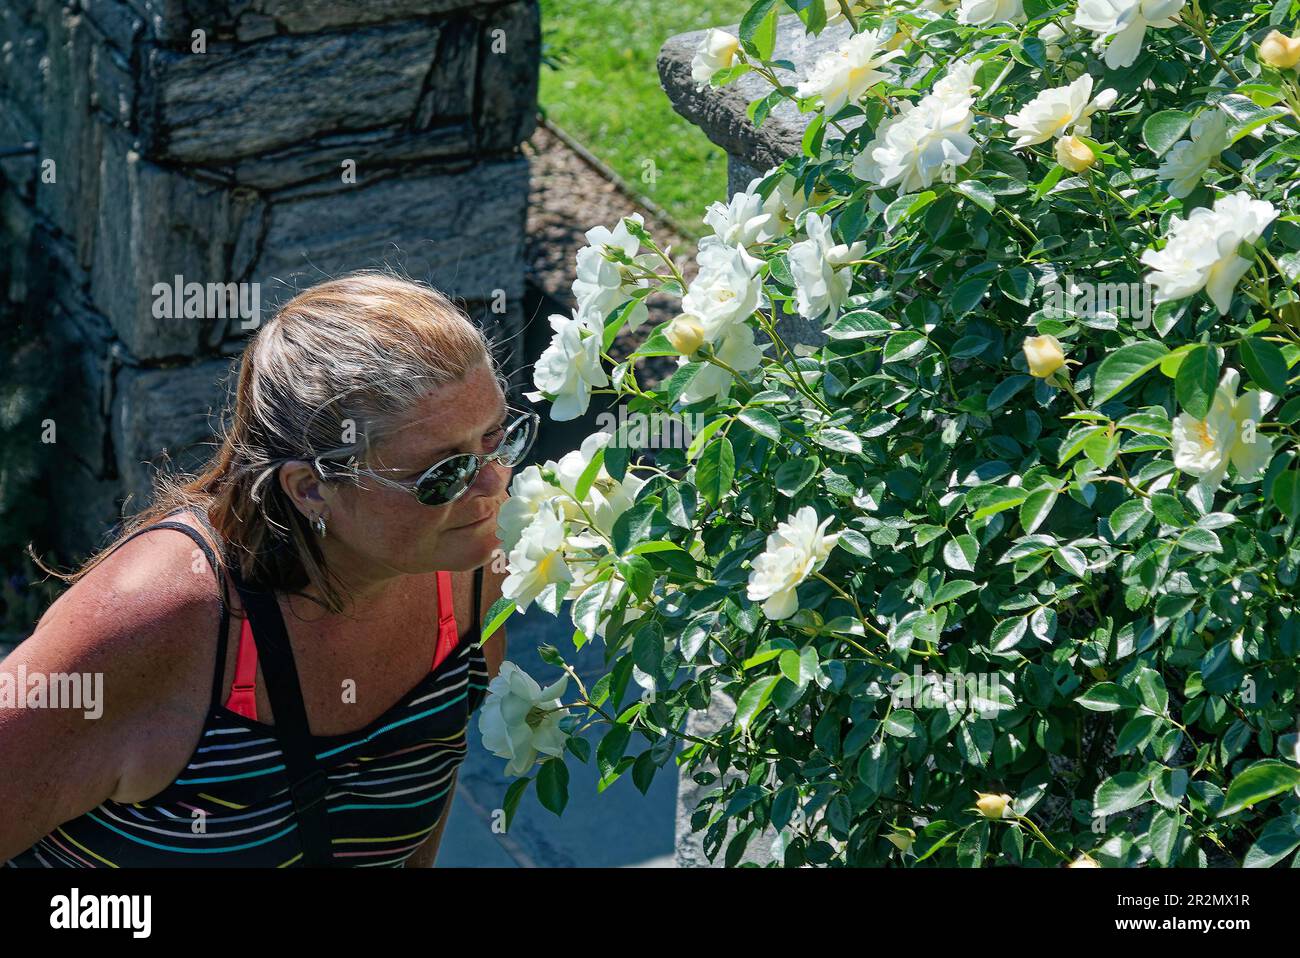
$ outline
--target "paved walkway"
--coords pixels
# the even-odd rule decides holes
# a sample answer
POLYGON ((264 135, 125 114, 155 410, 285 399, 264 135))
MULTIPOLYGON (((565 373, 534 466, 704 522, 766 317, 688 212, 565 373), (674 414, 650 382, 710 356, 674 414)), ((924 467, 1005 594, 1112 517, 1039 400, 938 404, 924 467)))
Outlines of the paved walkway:
MULTIPOLYGON (((589 766, 570 758, 569 804, 560 818, 541 806, 532 785, 521 801, 508 834, 494 834, 492 810, 499 808, 511 780, 504 775, 505 761, 488 753, 481 744, 475 717, 470 730, 470 750, 463 766, 437 864, 441 867, 674 867, 674 826, 678 776, 673 762, 660 771, 645 796, 633 785, 629 772, 603 793, 596 793, 597 776, 594 757, 589 766)), ((564 611, 558 619, 533 606, 524 616, 515 616, 508 622, 508 657, 545 686, 559 678, 559 670, 543 662, 537 652, 539 644, 549 643, 560 649, 588 685, 603 674, 604 646, 599 641, 589 644, 576 657, 572 652, 572 625, 564 611)))

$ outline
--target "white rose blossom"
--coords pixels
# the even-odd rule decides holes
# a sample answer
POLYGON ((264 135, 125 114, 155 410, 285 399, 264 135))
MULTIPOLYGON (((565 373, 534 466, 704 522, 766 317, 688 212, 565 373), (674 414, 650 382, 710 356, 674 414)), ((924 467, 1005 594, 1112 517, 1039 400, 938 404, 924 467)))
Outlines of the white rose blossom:
POLYGON ((1081 0, 1073 18, 1075 25, 1098 35, 1093 48, 1098 52, 1105 46, 1104 62, 1111 69, 1121 69, 1132 65, 1139 55, 1147 28, 1162 29, 1172 27, 1186 0, 1081 0))
POLYGON ((538 390, 524 395, 535 403, 548 395, 552 397, 551 419, 558 421, 567 421, 583 415, 589 407, 592 389, 609 386, 609 380, 601 361, 603 330, 601 324, 593 319, 594 314, 579 311, 571 318, 554 313, 549 320, 554 332, 553 339, 535 363, 533 381, 538 390))
MULTIPOLYGON (((636 289, 648 285, 645 280, 628 283, 620 265, 607 258, 605 254, 606 246, 618 249, 635 261, 647 261, 647 256, 638 257, 641 242, 629 232, 624 221, 620 220, 612 231, 601 225, 587 231, 585 237, 589 245, 579 250, 576 256, 576 276, 572 289, 580 312, 597 314, 602 321, 615 308, 628 300, 636 289)), ((635 329, 648 318, 648 310, 644 302, 638 302, 629 313, 627 318, 631 328, 635 329)), ((642 214, 634 213, 626 217, 639 225, 643 224, 642 214)))
POLYGON ((700 89, 707 87, 714 76, 719 72, 732 66, 739 47, 739 39, 723 30, 710 28, 706 32, 692 59, 692 78, 700 89))
MULTIPOLYGON (((717 358, 738 372, 743 373, 756 368, 762 360, 762 349, 756 345, 752 327, 744 323, 731 325, 715 347, 717 358)), ((729 394, 734 377, 725 369, 711 363, 704 363, 682 392, 680 397, 683 403, 689 404, 708 399, 725 399, 729 394)), ((689 360, 685 357, 679 357, 678 366, 685 365, 689 360)))
POLYGON ((521 613, 546 590, 563 582, 571 582, 573 577, 564 557, 567 530, 563 519, 553 501, 543 505, 527 526, 523 528, 515 545, 508 554, 508 565, 510 572, 502 584, 502 596, 513 601, 521 613))
POLYGON ((824 534, 833 518, 828 518, 819 524, 815 510, 810 506, 803 506, 791 519, 778 524, 776 531, 768 535, 764 552, 753 560, 747 588, 747 596, 752 601, 763 601, 763 613, 771 620, 787 619, 798 609, 797 586, 822 567, 838 540, 839 533, 824 534))
POLYGON ((903 103, 899 113, 887 118, 878 126, 874 138, 853 161, 852 170, 860 179, 883 188, 897 185, 901 194, 917 192, 930 186, 946 168, 956 168, 968 162, 977 144, 969 134, 973 123, 972 107, 975 100, 969 95, 978 63, 962 61, 954 65, 945 77, 937 82, 932 92, 915 105, 903 103))
POLYGON ((1092 94, 1093 78, 1085 74, 1067 86, 1049 89, 1041 92, 1017 113, 1006 115, 1005 120, 1010 127, 1010 135, 1016 137, 1015 148, 1044 143, 1053 138, 1072 134, 1091 136, 1091 116, 1098 110, 1109 110, 1118 96, 1113 89, 1105 89, 1094 98, 1092 94))
POLYGON ((755 178, 744 191, 734 194, 728 203, 716 202, 710 205, 704 217, 704 221, 724 244, 731 246, 748 246, 769 241, 779 234, 780 228, 777 215, 757 189, 762 178, 755 178))
POLYGON ((1156 287, 1155 300, 1157 304, 1189 297, 1204 289, 1221 315, 1228 313, 1236 285, 1250 268, 1251 261, 1240 256, 1237 251, 1241 244, 1253 244, 1278 214, 1270 203, 1253 199, 1244 191, 1219 198, 1212 208, 1197 208, 1185 219, 1172 220, 1164 248, 1144 250, 1140 261, 1154 270, 1145 279, 1156 287))
POLYGON ((707 237, 700 244, 697 260, 699 269, 682 301, 683 313, 697 318, 703 330, 706 341, 715 344, 735 325, 748 319, 761 304, 761 281, 756 277, 762 261, 748 254, 743 247, 728 245, 715 237, 707 237))
POLYGON ((558 757, 563 754, 568 735, 560 726, 560 721, 569 715, 569 711, 560 707, 568 679, 567 675, 545 689, 514 663, 508 660, 501 663, 500 670, 490 683, 479 717, 479 728, 485 748, 494 755, 508 760, 505 772, 507 776, 518 777, 525 775, 541 756, 558 757))
POLYGON ((1178 198, 1186 198, 1200 183, 1202 175, 1228 145, 1228 118, 1221 110, 1214 108, 1203 111, 1195 118, 1190 129, 1190 139, 1180 141, 1173 146, 1166 155, 1158 170, 1158 177, 1170 180, 1169 194, 1178 198))
POLYGON ((848 295, 852 281, 852 270, 849 264, 862 256, 866 248, 865 242, 859 241, 849 245, 836 242, 832 234, 830 217, 810 212, 804 221, 807 239, 792 245, 788 252, 789 268, 795 283, 797 307, 801 316, 810 319, 826 314, 825 323, 834 322, 840 307, 848 295))
POLYGON ((961 0, 957 21, 962 24, 977 26, 988 26, 1022 20, 1025 17, 1022 0, 961 0))
POLYGON ((904 53, 900 50, 885 50, 879 31, 864 31, 854 35, 836 50, 823 54, 815 63, 809 76, 797 86, 797 95, 802 98, 821 96, 827 117, 832 116, 848 103, 856 102, 870 88, 888 76, 880 67, 904 53))
POLYGON ((1238 397, 1239 372, 1228 368, 1224 373, 1208 414, 1203 421, 1185 412, 1176 417, 1173 426, 1174 463, 1177 468, 1195 477, 1211 494, 1219 488, 1231 463, 1243 481, 1254 481, 1265 470, 1272 458, 1272 445, 1268 437, 1257 431, 1258 424, 1277 401, 1277 396, 1253 389, 1238 397))

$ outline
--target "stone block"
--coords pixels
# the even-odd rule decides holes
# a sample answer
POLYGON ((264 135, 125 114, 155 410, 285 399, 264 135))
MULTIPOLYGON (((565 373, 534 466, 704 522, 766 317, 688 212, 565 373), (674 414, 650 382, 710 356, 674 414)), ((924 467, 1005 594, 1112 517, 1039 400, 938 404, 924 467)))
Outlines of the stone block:
POLYGON ((261 283, 262 306, 266 316, 297 292, 327 278, 358 268, 387 266, 466 301, 491 302, 502 289, 507 301, 521 300, 523 289, 523 247, 528 175, 527 160, 517 157, 480 163, 454 173, 414 176, 394 176, 325 191, 291 191, 272 195, 262 255, 253 273, 261 283))
POLYGON ((541 43, 540 14, 536 0, 521 1, 485 12, 479 52, 480 71, 478 76, 480 147, 484 152, 497 152, 511 149, 528 137, 536 127, 536 104, 541 43))
POLYGON ((412 117, 434 57, 442 27, 422 21, 405 21, 394 24, 300 37, 274 37, 247 44, 209 43, 203 55, 157 48, 149 49, 141 94, 140 123, 146 154, 171 162, 213 165, 308 143, 318 136, 406 124, 412 117))
POLYGON ((150 497, 154 474, 170 461, 170 467, 191 471, 211 457, 213 437, 220 433, 221 417, 235 372, 229 360, 219 359, 164 370, 124 367, 116 373, 112 417, 112 440, 123 491, 135 497, 132 506, 139 509, 150 497))
POLYGON ((227 38, 236 36, 241 24, 266 17, 274 22, 277 32, 293 34, 309 34, 328 30, 414 18, 428 18, 483 5, 481 0, 233 0, 129 0, 130 4, 148 23, 151 34, 164 44, 188 46, 194 29, 204 29, 210 38, 227 38))
POLYGON ((244 279, 256 239, 238 240, 242 229, 258 235, 263 203, 255 192, 185 176, 144 160, 117 131, 107 130, 104 143, 97 228, 100 241, 96 244, 91 279, 95 303, 105 312, 129 353, 138 360, 194 355, 217 317, 175 318, 154 315, 154 286, 159 283, 171 284, 178 274, 185 283, 230 283, 244 279))

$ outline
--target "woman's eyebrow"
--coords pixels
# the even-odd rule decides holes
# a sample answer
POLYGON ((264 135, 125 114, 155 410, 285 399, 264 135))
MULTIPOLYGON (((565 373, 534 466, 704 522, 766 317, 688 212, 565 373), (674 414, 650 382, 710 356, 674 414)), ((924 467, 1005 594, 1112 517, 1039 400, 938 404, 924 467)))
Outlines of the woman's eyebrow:
MULTIPOLYGON (((429 461, 434 461, 438 457, 456 452, 460 446, 456 444, 442 444, 433 449, 428 455, 433 458, 429 461)), ((510 411, 507 404, 503 400, 500 407, 500 411, 497 416, 493 421, 498 428, 508 416, 510 411)))

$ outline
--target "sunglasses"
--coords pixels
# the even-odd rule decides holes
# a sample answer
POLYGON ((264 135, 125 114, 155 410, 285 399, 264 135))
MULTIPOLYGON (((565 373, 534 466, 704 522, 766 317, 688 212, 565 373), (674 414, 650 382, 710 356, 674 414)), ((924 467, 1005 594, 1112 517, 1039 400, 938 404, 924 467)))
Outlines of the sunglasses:
POLYGON ((508 412, 518 414, 506 427, 495 449, 485 454, 461 453, 443 458, 412 479, 402 480, 389 479, 376 473, 372 470, 354 465, 353 469, 383 483, 406 491, 413 495, 424 505, 437 506, 450 504, 460 498, 473 484, 484 465, 490 462, 499 462, 508 469, 517 466, 529 452, 537 436, 540 417, 537 413, 508 408, 508 412))

